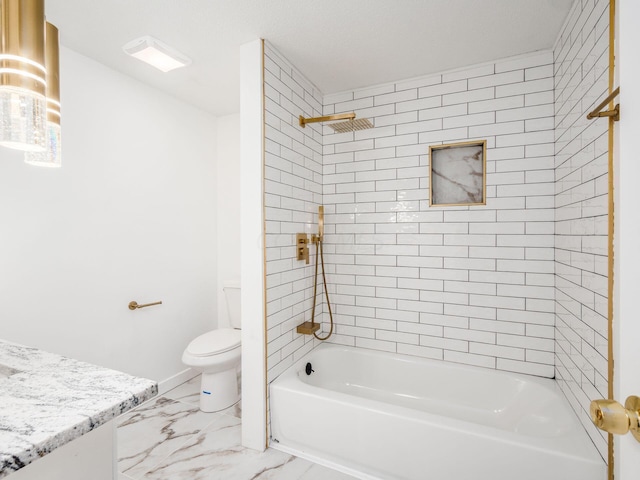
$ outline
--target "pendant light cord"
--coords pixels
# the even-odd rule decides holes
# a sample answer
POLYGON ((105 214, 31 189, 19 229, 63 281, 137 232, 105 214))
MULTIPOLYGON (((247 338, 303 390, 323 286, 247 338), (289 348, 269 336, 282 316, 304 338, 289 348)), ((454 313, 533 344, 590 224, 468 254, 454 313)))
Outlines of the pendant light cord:
POLYGON ((325 272, 325 268, 323 255, 322 240, 318 239, 316 246, 316 255, 315 266, 314 285, 312 314, 312 324, 314 321, 315 315, 317 288, 318 264, 318 256, 320 256, 322 267, 322 275, 324 288, 330 320, 330 329, 328 334, 324 337, 320 337, 314 331, 314 337, 322 341, 326 340, 331 337, 334 327, 334 323, 330 304, 325 272))

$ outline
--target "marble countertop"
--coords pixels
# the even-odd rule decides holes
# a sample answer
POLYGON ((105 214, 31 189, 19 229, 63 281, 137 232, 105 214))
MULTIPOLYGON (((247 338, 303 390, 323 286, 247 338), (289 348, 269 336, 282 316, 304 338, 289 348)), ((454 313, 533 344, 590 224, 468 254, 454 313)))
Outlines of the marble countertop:
POLYGON ((43 351, 38 349, 0 340, 0 478, 4 477, 151 398, 157 394, 157 383, 152 381, 43 351))

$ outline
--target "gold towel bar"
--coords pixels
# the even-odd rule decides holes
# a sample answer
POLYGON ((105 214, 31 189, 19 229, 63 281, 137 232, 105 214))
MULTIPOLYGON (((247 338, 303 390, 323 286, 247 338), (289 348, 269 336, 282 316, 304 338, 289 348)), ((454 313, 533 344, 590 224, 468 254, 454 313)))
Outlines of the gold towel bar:
POLYGON ((613 110, 601 112, 602 109, 617 96, 620 92, 620 87, 618 87, 602 102, 591 112, 587 114, 587 119, 592 119, 602 117, 612 117, 614 121, 619 121, 620 115, 620 105, 616 104, 613 110))
POLYGON ((131 301, 128 305, 129 310, 134 310, 151 306, 158 305, 162 304, 162 301, 154 302, 155 303, 143 304, 139 305, 136 301, 131 301))

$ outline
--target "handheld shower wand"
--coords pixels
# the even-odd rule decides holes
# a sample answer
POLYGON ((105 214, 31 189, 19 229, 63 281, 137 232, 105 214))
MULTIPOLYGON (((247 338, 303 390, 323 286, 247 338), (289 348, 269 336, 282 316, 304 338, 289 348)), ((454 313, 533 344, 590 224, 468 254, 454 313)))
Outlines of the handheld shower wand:
POLYGON ((319 336, 315 331, 313 333, 314 337, 322 341, 326 340, 332 335, 334 327, 333 319, 327 286, 323 253, 324 220, 324 206, 318 206, 318 237, 315 242, 316 246, 316 255, 314 281, 313 301, 312 312, 312 324, 315 324, 315 317, 316 299, 318 279, 318 257, 320 257, 322 268, 322 276, 324 289, 330 321, 330 329, 327 335, 324 337, 319 336))
POLYGON ((324 231, 324 207, 319 205, 318 210, 318 241, 321 242, 323 241, 324 231))

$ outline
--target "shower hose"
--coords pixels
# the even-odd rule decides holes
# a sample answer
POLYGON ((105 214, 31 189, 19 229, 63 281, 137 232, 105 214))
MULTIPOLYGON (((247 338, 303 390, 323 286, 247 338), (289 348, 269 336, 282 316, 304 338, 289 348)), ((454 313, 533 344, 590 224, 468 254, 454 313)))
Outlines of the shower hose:
POLYGON ((322 341, 326 340, 331 337, 334 327, 334 323, 328 294, 323 255, 322 240, 318 238, 316 245, 315 273, 314 278, 313 304, 312 311, 312 324, 315 319, 315 315, 318 271, 318 257, 320 257, 322 265, 322 275, 324 288, 330 320, 330 329, 328 334, 324 337, 319 336, 314 332, 314 337, 322 341))

